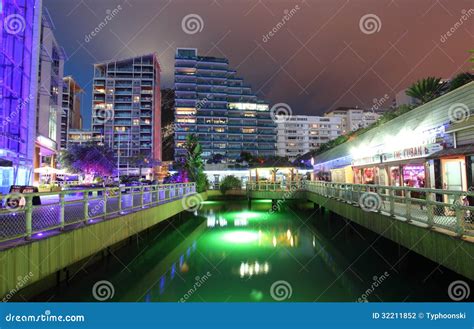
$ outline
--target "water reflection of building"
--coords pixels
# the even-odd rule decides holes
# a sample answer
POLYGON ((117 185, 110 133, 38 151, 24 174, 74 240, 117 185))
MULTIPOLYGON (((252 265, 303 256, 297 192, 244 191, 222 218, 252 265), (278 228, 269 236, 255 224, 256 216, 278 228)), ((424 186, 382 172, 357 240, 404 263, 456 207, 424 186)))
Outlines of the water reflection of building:
POLYGON ((238 271, 241 278, 247 277, 251 277, 255 275, 267 275, 270 270, 270 266, 268 262, 266 261, 262 263, 261 263, 257 261, 253 262, 242 262, 240 266, 238 271))

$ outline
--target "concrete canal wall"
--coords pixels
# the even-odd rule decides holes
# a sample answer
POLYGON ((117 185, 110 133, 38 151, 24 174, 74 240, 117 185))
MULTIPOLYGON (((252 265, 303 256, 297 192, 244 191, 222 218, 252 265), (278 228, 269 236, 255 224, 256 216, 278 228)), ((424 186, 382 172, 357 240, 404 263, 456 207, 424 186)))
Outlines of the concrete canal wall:
MULTIPOLYGON (((174 201, 120 216, 116 218, 89 225, 46 238, 32 241, 12 248, 0 251, 0 296, 7 300, 14 296, 18 291, 48 277, 54 283, 54 274, 76 263, 92 258, 103 250, 178 214, 186 209, 189 204, 184 199, 174 201)), ((207 200, 207 193, 200 193, 201 198, 190 196, 194 201, 207 200)))
MULTIPOLYGON (((368 212, 348 203, 333 199, 308 191, 299 191, 291 195, 291 199, 297 198, 304 199, 315 203, 338 215, 348 219, 378 234, 443 266, 474 281, 474 268, 472 259, 474 255, 474 243, 472 237, 465 237, 461 238, 457 237, 451 232, 440 229, 429 229, 425 226, 423 226, 393 218, 380 212, 368 212)), ((285 192, 271 191, 251 191, 248 196, 252 199, 271 199, 276 200, 285 198, 284 196, 285 192)))

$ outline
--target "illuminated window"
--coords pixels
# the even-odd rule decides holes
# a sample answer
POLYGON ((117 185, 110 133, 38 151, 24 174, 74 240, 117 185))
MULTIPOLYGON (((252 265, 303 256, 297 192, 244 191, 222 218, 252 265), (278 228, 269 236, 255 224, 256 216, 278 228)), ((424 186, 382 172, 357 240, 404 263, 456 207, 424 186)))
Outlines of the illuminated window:
POLYGON ((253 128, 242 128, 242 132, 245 133, 255 133, 255 129, 253 128))
POLYGON ((133 119, 133 124, 134 126, 138 126, 140 124, 140 120, 138 119, 133 119))
POLYGON ((196 110, 193 108, 176 108, 176 114, 179 115, 194 115, 196 114, 196 110))
POLYGON ((192 118, 180 118, 176 119, 176 122, 181 123, 195 123, 196 121, 196 119, 192 118))
POLYGON ((217 128, 215 128, 215 132, 221 133, 225 132, 225 129, 221 127, 217 128))
POLYGON ((255 113, 247 112, 244 114, 244 117, 255 117, 256 116, 255 113))
POLYGON ((140 102, 140 96, 134 96, 133 98, 133 102, 136 103, 140 102))

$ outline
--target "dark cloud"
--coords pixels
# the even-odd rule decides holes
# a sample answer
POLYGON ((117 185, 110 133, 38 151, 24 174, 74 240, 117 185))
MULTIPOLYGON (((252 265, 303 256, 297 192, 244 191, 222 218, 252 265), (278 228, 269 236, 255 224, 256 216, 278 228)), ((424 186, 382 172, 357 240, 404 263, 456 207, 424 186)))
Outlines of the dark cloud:
POLYGON ((157 51, 162 67, 162 86, 171 87, 173 82, 174 51, 176 47, 197 47, 201 54, 228 57, 231 63, 254 89, 272 103, 287 102, 296 114, 321 114, 327 109, 345 105, 371 106, 374 98, 380 98, 387 94, 392 96, 415 80, 427 76, 451 77, 455 73, 469 70, 468 50, 474 47, 474 8, 473 0, 317 0, 295 1, 271 0, 256 1, 238 0, 81 0, 43 0, 56 25, 56 37, 69 55, 65 73, 74 75, 86 89, 83 107, 86 124, 90 121, 90 86, 93 72, 92 63, 115 58, 121 58, 157 51), (181 27, 182 18, 189 14, 197 14, 202 18, 204 25, 202 31, 195 34, 186 34, 181 27), (373 13, 380 20, 379 31, 371 34, 362 33, 359 24, 362 16, 373 13), (107 13, 121 5, 121 9, 88 43, 84 39, 105 20, 107 13), (441 37, 453 27, 454 33, 442 42, 441 37), (284 20, 285 10, 290 11, 291 18, 284 20), (264 38, 273 28, 276 32, 273 36, 264 38), (456 25, 462 19, 462 25, 456 25))

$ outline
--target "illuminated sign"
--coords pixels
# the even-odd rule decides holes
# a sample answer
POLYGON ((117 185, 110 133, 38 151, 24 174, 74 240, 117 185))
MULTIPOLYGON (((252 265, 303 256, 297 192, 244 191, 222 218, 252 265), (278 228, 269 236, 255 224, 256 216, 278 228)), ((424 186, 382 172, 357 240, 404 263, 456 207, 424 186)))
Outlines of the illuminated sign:
POLYGON ((39 135, 36 140, 39 145, 55 150, 53 149, 56 149, 56 142, 46 137, 39 135))
POLYGON ((380 155, 373 155, 375 156, 371 156, 355 159, 352 161, 352 165, 357 166, 372 164, 380 164, 381 162, 381 160, 380 155))
POLYGON ((383 153, 382 158, 383 162, 386 162, 402 160, 417 158, 426 157, 430 155, 443 149, 443 147, 439 144, 428 144, 430 145, 415 146, 406 148, 389 153, 383 153))

